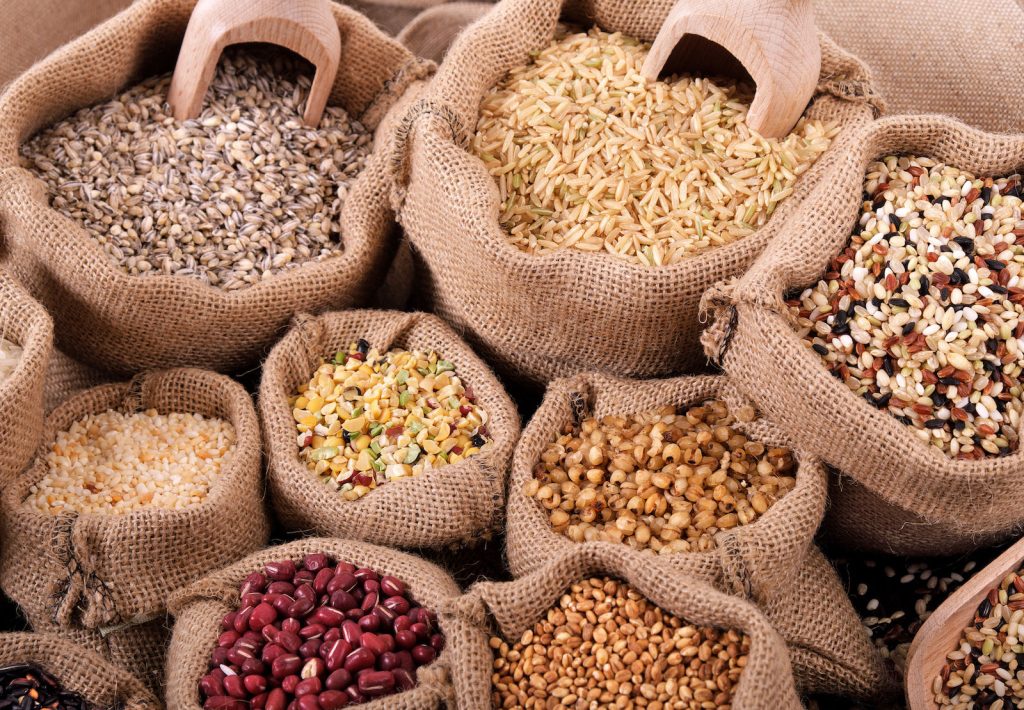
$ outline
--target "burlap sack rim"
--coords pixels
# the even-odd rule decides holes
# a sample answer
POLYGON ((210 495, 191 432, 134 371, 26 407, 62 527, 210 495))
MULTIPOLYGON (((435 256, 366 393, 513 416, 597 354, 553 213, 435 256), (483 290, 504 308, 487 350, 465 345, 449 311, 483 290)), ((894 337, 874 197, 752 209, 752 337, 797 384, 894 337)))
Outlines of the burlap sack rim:
MULTIPOLYGON (((479 468, 484 472, 486 483, 493 488, 498 496, 502 495, 512 453, 520 433, 518 426, 505 427, 492 417, 487 424, 491 439, 491 449, 459 462, 421 473, 415 476, 388 482, 355 501, 345 501, 325 485, 314 486, 316 504, 333 510, 341 506, 356 512, 376 508, 381 501, 400 499, 435 484, 459 486, 460 482, 479 483, 479 477, 463 477, 463 471, 479 468)), ((467 385, 473 387, 477 400, 490 415, 500 410, 512 411, 514 422, 519 420, 517 410, 500 382, 487 365, 445 321, 430 313, 356 309, 350 311, 330 312, 315 316, 301 314, 293 319, 293 326, 271 352, 263 367, 291 371, 277 363, 283 350, 277 346, 308 338, 304 330, 311 326, 323 325, 323 337, 334 344, 328 352, 320 353, 309 352, 311 368, 307 377, 312 374, 319 359, 348 346, 350 342, 341 342, 329 332, 336 321, 356 312, 388 318, 397 318, 403 321, 390 343, 377 343, 369 332, 363 336, 382 352, 393 347, 405 347, 407 335, 418 319, 423 319, 446 331, 463 346, 467 360, 472 359, 491 378, 490 382, 476 383, 463 380, 467 385)), ((270 479, 316 478, 299 458, 295 437, 278 438, 268 422, 292 421, 291 411, 287 404, 287 397, 293 393, 270 392, 261 384, 259 399, 260 414, 266 440, 265 444, 270 462, 268 473, 270 479), (286 451, 276 450, 277 445, 289 447, 286 451)), ((462 379, 463 373, 451 353, 438 353, 455 363, 455 371, 462 379)), ((504 500, 495 501, 495 516, 501 515, 504 500)), ((334 534, 353 535, 353 530, 330 530, 334 534)))
MULTIPOLYGON (((438 626, 443 632, 447 625, 449 604, 461 594, 459 587, 442 568, 415 555, 363 541, 322 537, 307 537, 277 546, 264 548, 172 594, 168 601, 168 609, 176 618, 185 615, 196 603, 211 602, 217 605, 217 612, 203 614, 204 621, 215 624, 220 634, 220 619, 227 613, 236 609, 240 600, 237 588, 247 574, 261 569, 265 562, 289 559, 298 561, 308 551, 322 551, 336 562, 344 561, 373 569, 379 573, 392 575, 404 581, 412 598, 438 615, 438 626), (412 564, 423 566, 424 571, 434 578, 429 585, 407 578, 423 573, 408 570, 412 564), (396 565, 389 564, 385 558, 390 554, 399 558, 396 565), (228 575, 236 581, 231 584, 214 579, 228 575)), ((405 699, 429 700, 440 689, 431 686, 440 685, 450 687, 450 681, 443 676, 451 667, 454 653, 452 640, 446 635, 445 647, 432 664, 417 670, 417 686, 399 694, 405 699)), ((396 696, 387 696, 359 705, 370 710, 387 710, 396 696)), ((168 661, 167 680, 173 674, 194 669, 172 669, 168 661)), ((195 707, 198 708, 198 675, 195 679, 195 707)))
MULTIPOLYGON (((551 553, 553 557, 586 544, 574 542, 552 530, 539 502, 525 497, 521 488, 531 476, 537 461, 526 463, 522 442, 541 425, 541 416, 546 409, 555 407, 554 397, 563 397, 566 393, 611 385, 626 386, 637 380, 589 371, 573 377, 556 379, 548 387, 542 403, 526 427, 515 450, 507 495, 510 506, 514 495, 518 500, 518 505, 528 512, 531 528, 530 537, 541 536, 551 545, 557 545, 559 551, 551 553)), ((818 457, 796 448, 787 436, 778 436, 770 432, 751 431, 751 425, 765 424, 772 426, 763 413, 757 411, 757 419, 750 423, 738 423, 738 428, 770 444, 790 448, 797 463, 796 486, 783 498, 796 494, 806 495, 809 489, 816 487, 823 489, 822 497, 827 496, 824 465, 818 457)), ((688 401, 665 402, 678 407, 690 407, 711 399, 738 395, 738 392, 724 392, 730 385, 727 375, 684 375, 684 376, 643 381, 667 384, 690 380, 700 392, 688 401)), ((720 532, 716 537, 716 548, 708 551, 683 552, 660 555, 648 549, 638 550, 622 545, 631 554, 638 555, 644 561, 670 565, 683 560, 697 560, 718 561, 723 551, 719 541, 727 537, 720 532)), ((773 505, 753 522, 741 528, 750 532, 761 530, 784 515, 785 510, 773 505)), ((635 408, 614 409, 619 414, 635 413, 635 408)))
MULTIPOLYGON (((899 458, 906 458, 908 447, 916 455, 927 456, 937 468, 922 467, 917 476, 941 469, 941 478, 946 481, 951 476, 983 487, 987 481, 1004 476, 1017 476, 1024 461, 1024 445, 1008 456, 991 457, 974 461, 952 459, 933 446, 925 443, 888 413, 871 406, 825 369, 821 360, 798 336, 788 316, 783 302, 785 294, 803 286, 788 282, 789 277, 771 264, 771 247, 735 285, 719 284, 715 286, 732 302, 725 310, 734 309, 744 314, 743 321, 787 344, 791 354, 790 360, 776 362, 776 367, 792 372, 814 372, 821 383, 827 382, 830 397, 836 407, 885 427, 902 441, 900 449, 892 453, 899 458)), ((996 136, 1010 143, 1016 143, 1021 151, 1015 158, 1008 153, 1007 162, 1017 165, 1017 170, 1024 170, 1024 135, 988 133, 947 116, 932 114, 884 117, 864 127, 859 133, 858 150, 844 159, 843 172, 858 174, 858 192, 866 166, 881 156, 867 152, 877 139, 889 144, 900 142, 915 130, 941 124, 942 130, 954 132, 966 141, 976 141, 996 136)), ((878 486, 881 482, 869 471, 850 471, 857 466, 855 461, 844 464, 844 472, 879 495, 889 498, 878 486)), ((838 180, 828 180, 819 184, 800 208, 800 212, 813 209, 822 197, 816 193, 827 192, 838 180)), ((715 346, 724 346, 726 351, 716 356, 724 364, 728 359, 728 342, 733 328, 727 326, 722 341, 707 346, 709 356, 716 357, 715 346)), ((942 144, 936 144, 929 157, 945 162, 942 144)), ((705 299, 708 309, 712 307, 710 290, 705 299)), ((852 227, 858 217, 851 213, 849 223, 852 227)), ((924 139, 911 135, 915 142, 921 143, 924 139)), ((827 452, 818 453, 828 460, 827 452)), ((830 253, 825 264, 835 255, 830 253)), ((721 311, 717 317, 727 317, 721 311)))
MULTIPOLYGON (((41 512, 25 503, 30 488, 49 472, 45 465, 45 457, 55 436, 63 427, 58 423, 66 419, 69 425, 85 415, 69 416, 80 409, 82 404, 100 393, 119 397, 119 404, 110 408, 122 412, 141 412, 146 408, 141 400, 134 408, 129 407, 131 398, 142 395, 142 388, 146 382, 159 382, 162 377, 179 373, 201 373, 224 391, 224 400, 227 401, 240 394, 251 400, 241 385, 224 375, 192 368, 173 368, 165 370, 152 370, 141 373, 128 382, 114 382, 83 390, 71 396, 46 415, 41 442, 30 464, 2 494, 8 507, 16 508, 25 519, 52 523, 57 516, 41 512)), ((130 520, 148 523, 162 523, 172 519, 191 519, 198 510, 231 502, 224 499, 228 485, 236 477, 244 476, 246 469, 241 463, 247 450, 259 448, 258 433, 256 442, 236 440, 234 452, 222 462, 222 468, 226 473, 214 482, 205 501, 197 506, 180 509, 164 509, 144 508, 120 514, 77 512, 69 513, 77 518, 100 522, 106 525, 116 525, 120 521, 130 520)), ((239 419, 252 420, 235 426, 236 434, 248 429, 259 433, 258 419, 253 408, 236 413, 239 419)), ((94 406, 89 413, 98 414, 94 406)))
MULTIPOLYGON (((145 298, 153 286, 159 286, 166 296, 173 299, 202 297, 213 305, 234 306, 264 294, 268 296, 300 290, 311 281, 329 284, 337 280, 337 273, 350 271, 353 265, 363 263, 375 245, 361 230, 343 230, 340 236, 343 252, 319 261, 307 261, 296 267, 275 273, 273 277, 234 291, 228 291, 192 278, 170 275, 133 276, 120 269, 78 222, 50 207, 46 188, 40 180, 19 164, 19 155, 0 156, 0 179, 0 213, 11 203, 22 203, 26 217, 49 232, 64 233, 69 230, 75 235, 77 268, 65 272, 94 273, 98 271, 104 280, 114 280, 113 289, 132 298, 145 298)), ((16 99, 21 87, 33 84, 40 72, 70 61, 72 53, 95 43, 126 17, 146 17, 166 6, 161 0, 142 0, 132 4, 95 28, 38 62, 11 83, 0 96, 0 115, 8 115, 7 103, 16 99)), ((433 63, 416 58, 409 52, 408 60, 394 74, 358 119, 369 118, 376 124, 412 81, 423 78, 432 71, 433 63)), ((331 8, 336 20, 348 16, 350 22, 363 22, 379 36, 380 41, 394 42, 362 14, 337 2, 331 2, 331 8)), ((19 129, 12 124, 6 128, 0 123, 0 146, 6 142, 20 146, 15 137, 19 129)), ((350 192, 367 180, 369 171, 364 168, 350 187, 350 192)), ((50 268, 59 268, 61 261, 49 261, 50 268)), ((348 211, 347 206, 342 211, 342 224, 348 223, 344 216, 348 211)), ((151 46, 146 49, 151 53, 159 52, 159 47, 151 46)))
POLYGON ((12 308, 7 302, 0 303, 0 334, 23 348, 20 360, 12 373, 0 386, 0 403, 17 401, 17 393, 32 387, 31 380, 39 377, 39 373, 33 373, 30 369, 34 362, 48 363, 53 347, 54 326, 52 320, 44 307, 37 301, 4 269, 0 268, 0 295, 11 295, 17 299, 12 308))
POLYGON ((50 658, 49 646, 59 646, 75 647, 81 658, 92 666, 96 675, 103 674, 114 678, 114 694, 121 698, 126 710, 156 710, 162 706, 148 688, 127 669, 120 668, 97 653, 70 640, 49 632, 0 632, 0 650, 6 641, 28 644, 36 648, 25 655, 23 659, 18 661, 39 667, 54 676, 66 689, 79 693, 86 701, 96 704, 100 702, 93 693, 74 687, 70 681, 66 681, 65 674, 55 661, 50 658), (117 682, 119 674, 129 676, 131 682, 127 685, 121 685, 117 682))
MULTIPOLYGON (((686 258, 673 264, 650 267, 604 253, 594 253, 571 249, 561 249, 544 254, 530 254, 511 244, 507 229, 499 222, 500 204, 498 186, 481 159, 469 150, 469 139, 475 131, 475 125, 467 129, 461 122, 457 113, 435 98, 429 97, 420 101, 410 109, 396 133, 392 169, 396 173, 394 202, 400 222, 402 218, 400 209, 407 179, 409 156, 416 138, 411 135, 420 124, 445 143, 455 144, 455 154, 464 168, 486 177, 487 193, 483 198, 482 213, 487 215, 487 228, 476 233, 478 244, 509 270, 528 269, 539 267, 559 269, 574 268, 593 271, 611 262, 621 271, 616 277, 644 286, 661 282, 665 278, 696 277, 708 270, 733 261, 734 254, 761 250, 771 237, 769 229, 778 222, 775 213, 760 227, 746 237, 686 258), (422 115, 428 115, 434 120, 420 121, 422 115)), ((818 85, 804 114, 820 109, 829 102, 864 103, 870 105, 875 116, 884 111, 884 101, 871 87, 872 80, 869 68, 840 47, 820 30, 818 39, 835 65, 822 67, 818 85)), ((796 187, 804 182, 808 175, 825 167, 821 159, 831 152, 843 134, 856 126, 843 126, 827 152, 797 179, 796 187)), ((463 44, 471 41, 474 31, 486 14, 465 29, 449 50, 453 53, 463 44)), ((443 63, 437 76, 441 77, 446 70, 443 63)))
MULTIPOLYGON (((782 658, 772 653, 772 635, 780 646, 786 647, 786 643, 757 606, 751 602, 718 590, 708 583, 657 565, 651 565, 634 555, 622 555, 622 546, 614 543, 586 542, 549 560, 546 565, 520 578, 506 582, 479 581, 468 589, 461 603, 483 606, 490 628, 497 628, 498 635, 510 644, 535 622, 529 622, 523 628, 502 624, 493 610, 497 605, 488 600, 490 596, 500 594, 502 589, 530 589, 546 576, 565 577, 565 569, 578 557, 586 572, 569 580, 545 607, 552 607, 571 585, 590 577, 605 576, 624 581, 648 600, 668 612, 692 624, 734 629, 751 635, 751 642, 746 669, 754 668, 753 673, 744 671, 734 689, 733 707, 739 710, 751 707, 764 707, 759 703, 748 705, 751 701, 768 701, 781 708, 802 708, 794 690, 791 698, 764 698, 746 690, 752 681, 746 680, 771 663, 783 663, 792 677, 792 667, 788 657, 782 658), (696 620, 686 610, 687 600, 669 598, 656 589, 656 579, 664 574, 692 587, 691 594, 708 602, 720 601, 742 606, 745 619, 718 623, 714 621, 696 620)), ((721 611, 714 611, 711 616, 721 616, 721 611)), ((534 619, 543 618, 545 611, 534 619)))

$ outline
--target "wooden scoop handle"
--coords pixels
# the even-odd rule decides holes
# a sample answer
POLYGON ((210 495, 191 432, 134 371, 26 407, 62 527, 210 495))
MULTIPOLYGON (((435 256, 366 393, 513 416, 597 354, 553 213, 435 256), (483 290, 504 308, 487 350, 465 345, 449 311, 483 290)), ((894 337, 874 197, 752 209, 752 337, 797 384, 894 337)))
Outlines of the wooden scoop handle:
POLYGON ((192 13, 178 57, 168 97, 175 119, 183 120, 197 116, 223 50, 227 46, 240 43, 255 42, 275 44, 293 51, 314 65, 315 71, 304 114, 304 122, 312 127, 319 124, 338 69, 341 47, 340 33, 330 8, 330 0, 198 0, 192 13))
POLYGON ((685 35, 697 35, 718 45, 739 61, 756 84, 755 96, 748 115, 748 124, 764 136, 777 138, 788 134, 799 119, 813 95, 820 74, 821 54, 810 0, 679 0, 669 12, 642 68, 641 74, 650 82, 657 79, 673 51, 685 35))

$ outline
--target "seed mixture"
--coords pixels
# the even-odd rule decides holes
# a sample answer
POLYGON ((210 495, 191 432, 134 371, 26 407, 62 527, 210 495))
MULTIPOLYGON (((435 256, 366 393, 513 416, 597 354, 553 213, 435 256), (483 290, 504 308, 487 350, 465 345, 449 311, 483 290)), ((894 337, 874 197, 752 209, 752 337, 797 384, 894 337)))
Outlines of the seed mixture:
POLYGON ((393 349, 382 354, 362 339, 323 364, 290 401, 297 426, 299 454, 311 470, 341 493, 344 500, 356 500, 385 482, 405 478, 466 459, 480 451, 488 442, 487 413, 475 403, 474 394, 456 374, 454 364, 434 352, 393 349))
POLYGON ((26 503, 41 512, 54 515, 71 511, 80 513, 121 514, 144 508, 180 509, 203 503, 219 476, 223 462, 234 452, 236 431, 230 422, 189 413, 160 414, 151 409, 129 415, 112 410, 80 418, 68 430, 58 433, 45 458, 48 471, 42 479, 31 487, 26 503))
POLYGON ((768 139, 751 130, 745 121, 753 95, 751 87, 726 81, 684 76, 648 84, 639 73, 651 45, 618 33, 611 34, 596 29, 557 38, 527 65, 513 70, 484 97, 472 149, 498 183, 501 200, 500 220, 513 245, 528 253, 543 254, 570 247, 588 252, 603 252, 646 266, 663 266, 745 237, 764 224, 780 202, 788 197, 799 178, 828 147, 839 129, 835 124, 802 119, 784 140, 768 139))
POLYGON ((13 375, 21 359, 23 352, 23 348, 5 337, 0 336, 0 385, 13 375))
POLYGON ((1024 358, 1024 286, 1019 277, 1024 259, 1024 216, 1020 175, 1000 179, 982 178, 924 157, 890 156, 869 166, 865 181, 865 199, 858 225, 849 245, 832 262, 823 280, 787 302, 801 334, 834 374, 868 402, 908 425, 923 439, 956 460, 1008 454, 1017 448, 1022 406, 1021 370, 1024 358))
POLYGON ((907 558, 891 555, 840 557, 832 561, 847 590, 848 595, 873 643, 898 677, 903 677, 906 659, 914 635, 940 604, 976 572, 997 557, 1007 547, 1007 543, 980 549, 970 555, 945 558, 907 558))
POLYGON ((372 134, 338 107, 328 106, 318 127, 304 126, 301 113, 312 79, 301 63, 282 53, 262 53, 247 49, 228 49, 221 60, 198 118, 176 122, 166 102, 171 74, 152 77, 128 89, 110 102, 83 109, 38 134, 21 148, 23 165, 46 183, 53 208, 81 224, 120 268, 132 275, 172 274, 194 278, 226 290, 242 289, 281 271, 342 252, 339 220, 348 189, 361 170, 371 148, 372 134))
POLYGON ((666 553, 713 549, 716 532, 751 523, 795 486, 796 462, 790 450, 750 439, 734 424, 753 419, 753 409, 745 407, 734 415, 723 401, 710 401, 679 413, 671 405, 644 413, 584 419, 579 426, 567 424, 558 438, 544 450, 523 492, 543 505, 553 529, 576 542, 597 541, 622 542, 634 548, 666 553))
POLYGON ((1020 639, 1024 614, 1024 569, 1007 575, 998 587, 991 590, 979 606, 972 623, 963 630, 958 647, 950 652, 940 674, 933 679, 932 688, 936 704, 940 707, 950 707, 967 710, 977 708, 992 710, 1024 707, 1024 669, 1020 668, 1020 654, 1024 653, 1024 646, 1020 639))
POLYGON ((626 583, 597 576, 572 585, 556 606, 512 645, 495 636, 489 642, 495 653, 492 696, 494 708, 611 707, 660 707, 667 709, 727 708, 746 662, 751 642, 748 636, 736 631, 692 626, 654 605, 626 583))
POLYGON ((64 689, 56 678, 36 666, 27 664, 19 664, 0 668, 0 710, 92 710, 93 706, 85 701, 79 694, 64 689))
POLYGON ((241 606, 224 617, 216 647, 212 652, 208 672, 200 681, 199 688, 206 710, 246 710, 251 707, 269 710, 334 710, 416 687, 416 670, 433 662, 445 645, 435 614, 412 599, 403 580, 316 553, 307 555, 300 561, 287 560, 265 564, 264 568, 247 576, 240 585, 241 606))

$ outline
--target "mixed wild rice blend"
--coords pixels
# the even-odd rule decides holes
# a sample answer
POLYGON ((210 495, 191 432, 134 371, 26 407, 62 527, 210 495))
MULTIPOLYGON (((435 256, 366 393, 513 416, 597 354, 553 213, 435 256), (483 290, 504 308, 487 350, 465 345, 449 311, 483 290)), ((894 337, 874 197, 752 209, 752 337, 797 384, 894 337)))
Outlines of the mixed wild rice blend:
POLYGON ((328 106, 318 127, 304 126, 301 112, 312 80, 298 61, 282 54, 236 49, 224 53, 199 117, 182 122, 175 120, 166 101, 171 75, 149 78, 106 103, 86 108, 41 132, 22 147, 23 165, 46 183, 53 208, 81 224, 118 266, 131 275, 171 274, 192 277, 226 290, 245 288, 280 271, 342 252, 339 220, 349 185, 362 170, 373 136, 340 107, 328 106))
POLYGON ((590 252, 605 252, 643 265, 662 266, 747 236, 767 221, 779 203, 790 195, 797 180, 829 146, 839 126, 802 118, 785 140, 766 139, 745 124, 753 92, 745 85, 685 76, 648 84, 639 73, 650 46, 619 33, 609 34, 596 28, 556 39, 527 65, 513 70, 485 96, 472 148, 498 183, 502 203, 500 219, 514 245, 529 253, 542 254, 569 247, 590 252))

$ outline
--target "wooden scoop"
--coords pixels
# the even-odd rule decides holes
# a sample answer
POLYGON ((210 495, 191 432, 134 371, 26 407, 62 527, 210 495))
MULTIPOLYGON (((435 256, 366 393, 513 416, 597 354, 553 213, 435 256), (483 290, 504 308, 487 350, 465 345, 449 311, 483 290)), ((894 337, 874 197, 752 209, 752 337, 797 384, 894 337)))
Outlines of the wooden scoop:
POLYGON ((1024 538, 1015 543, 991 563, 979 571, 952 594, 933 612, 919 630, 912 643, 908 656, 905 674, 905 689, 909 710, 938 710, 932 692, 933 679, 941 672, 947 654, 958 647, 960 636, 964 628, 970 625, 979 606, 990 590, 999 586, 1006 575, 1019 569, 1024 563, 1024 538))
POLYGON ((291 50, 314 65, 315 72, 304 114, 304 122, 312 127, 319 124, 338 69, 341 47, 340 33, 330 8, 330 0, 198 0, 192 13, 178 57, 168 97, 175 119, 184 120, 198 115, 223 49, 232 44, 255 42, 275 44, 291 50))
POLYGON ((819 79, 821 59, 811 0, 679 0, 669 12, 642 68, 642 75, 649 81, 656 80, 678 45, 679 51, 673 59, 681 60, 681 66, 673 69, 691 71, 697 65, 704 69, 702 73, 736 75, 737 62, 756 84, 756 91, 748 116, 748 125, 766 137, 779 138, 789 133, 801 116, 812 96, 819 79))

